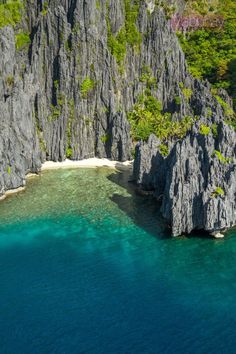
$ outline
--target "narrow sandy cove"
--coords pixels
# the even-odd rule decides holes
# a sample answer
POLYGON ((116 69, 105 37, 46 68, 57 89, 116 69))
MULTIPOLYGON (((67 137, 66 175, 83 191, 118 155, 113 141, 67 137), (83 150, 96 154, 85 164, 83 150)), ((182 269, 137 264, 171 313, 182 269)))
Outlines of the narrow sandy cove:
MULTIPOLYGON (((107 167, 116 169, 122 169, 124 170, 131 169, 133 165, 133 161, 124 161, 126 162, 113 161, 108 159, 102 158, 104 159, 94 158, 91 158, 87 159, 74 161, 67 159, 65 161, 61 162, 46 161, 46 162, 42 164, 41 171, 43 171, 64 168, 88 168, 107 167)), ((7 191, 1 196, 0 197, 0 201, 5 199, 7 196, 20 192, 24 191, 26 187, 24 186, 19 186, 19 188, 13 189, 7 191)), ((37 176, 36 174, 28 173, 30 174, 26 175, 26 180, 29 178, 37 176)))
POLYGON ((132 161, 118 162, 120 161, 113 161, 108 159, 102 158, 104 159, 94 158, 91 158, 87 159, 75 161, 74 161, 66 159, 65 161, 61 162, 46 161, 42 166, 41 169, 42 171, 61 168, 91 168, 104 167, 115 168, 124 169, 128 169, 132 168, 132 161))

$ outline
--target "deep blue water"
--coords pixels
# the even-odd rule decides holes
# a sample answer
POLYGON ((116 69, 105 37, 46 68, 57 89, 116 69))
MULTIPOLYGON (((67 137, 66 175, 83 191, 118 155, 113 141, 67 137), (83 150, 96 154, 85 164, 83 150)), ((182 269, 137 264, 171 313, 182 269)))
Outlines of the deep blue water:
POLYGON ((224 240, 213 240, 199 234, 194 237, 171 239, 154 200, 136 195, 126 173, 114 173, 109 169, 47 171, 40 177, 30 180, 26 192, 10 197, 0 204, 0 354, 67 353, 118 353, 236 353, 236 231, 229 232, 224 240))

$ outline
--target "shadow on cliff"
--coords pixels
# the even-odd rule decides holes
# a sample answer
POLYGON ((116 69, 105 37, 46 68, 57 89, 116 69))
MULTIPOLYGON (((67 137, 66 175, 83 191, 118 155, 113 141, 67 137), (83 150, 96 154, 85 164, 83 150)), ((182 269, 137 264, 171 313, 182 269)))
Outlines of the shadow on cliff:
POLYGON ((162 239, 171 237, 171 233, 167 226, 165 221, 162 216, 160 210, 160 204, 151 196, 145 196, 137 194, 137 189, 134 183, 130 182, 132 172, 129 170, 123 170, 119 169, 119 165, 116 166, 118 171, 113 173, 107 177, 109 181, 118 185, 123 188, 128 192, 129 196, 125 196, 117 193, 114 193, 112 197, 110 197, 111 201, 117 205, 127 216, 131 218, 134 223, 139 227, 153 236, 162 239))
MULTIPOLYGON (((169 228, 166 221, 163 217, 160 210, 161 206, 161 202, 159 202, 151 195, 142 195, 137 192, 137 188, 135 184, 132 180, 132 170, 125 170, 121 169, 119 163, 116 167, 117 171, 111 174, 107 177, 109 181, 118 185, 123 188, 129 193, 129 197, 116 193, 115 192, 111 198, 110 196, 111 201, 115 203, 128 217, 130 217, 135 224, 146 232, 157 238, 162 239, 172 238, 171 233, 170 226, 169 228)), ((212 238, 209 233, 203 230, 194 230, 188 235, 183 235, 184 237, 189 238, 212 238)))

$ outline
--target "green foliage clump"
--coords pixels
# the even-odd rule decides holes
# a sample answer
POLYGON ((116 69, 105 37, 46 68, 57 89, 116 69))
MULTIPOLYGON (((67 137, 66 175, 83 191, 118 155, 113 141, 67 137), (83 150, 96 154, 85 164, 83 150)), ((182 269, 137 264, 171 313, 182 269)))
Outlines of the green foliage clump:
POLYGON ((227 164, 232 162, 232 158, 227 158, 221 154, 221 152, 217 150, 214 151, 214 157, 215 155, 222 164, 227 164))
POLYGON ((55 90, 56 88, 56 91, 59 87, 59 81, 58 80, 54 80, 53 82, 55 90))
POLYGON ((211 108, 209 106, 207 109, 207 118, 211 118, 213 113, 211 108))
MULTIPOLYGON (((108 47, 111 53, 115 58, 118 64, 121 65, 125 59, 127 48, 127 44, 134 48, 139 48, 142 40, 142 37, 136 25, 136 21, 138 16, 139 5, 135 1, 135 4, 131 4, 131 0, 124 0, 125 8, 125 23, 123 27, 119 31, 117 35, 113 35, 111 27, 108 10, 107 13, 106 20, 107 24, 108 36, 108 47)), ((109 2, 107 2, 107 7, 108 9, 109 2)))
POLYGON ((169 153, 169 151, 168 146, 164 144, 160 144, 159 146, 159 150, 160 154, 164 157, 167 157, 169 153))
POLYGON ((55 105, 57 106, 51 105, 51 114, 48 118, 49 121, 53 121, 59 118, 61 113, 61 107, 57 105, 55 105))
MULTIPOLYGON (((223 109, 226 116, 226 118, 225 123, 229 125, 236 131, 236 114, 235 112, 228 103, 223 100, 220 96, 216 95, 214 90, 212 90, 212 92, 216 99, 223 109)), ((213 133, 214 135, 214 132, 213 133)))
POLYGON ((96 3, 96 8, 99 12, 101 8, 100 0, 97 0, 96 3))
POLYGON ((231 117, 235 115, 233 114, 235 114, 233 110, 228 103, 226 103, 220 96, 216 95, 215 95, 215 97, 218 102, 222 107, 226 116, 231 117))
POLYGON ((117 35, 118 36, 114 36, 112 35, 110 30, 108 30, 108 46, 112 55, 114 56, 118 64, 122 64, 126 55, 126 38, 124 28, 122 28, 117 35))
POLYGON ((174 4, 169 4, 168 2, 161 0, 156 0, 155 3, 158 6, 160 6, 164 9, 165 13, 167 19, 170 19, 173 14, 175 13, 176 9, 176 5, 174 4))
POLYGON ((236 117, 235 116, 225 121, 225 123, 232 127, 236 132, 236 117))
POLYGON ((53 121, 59 118, 61 114, 64 103, 65 105, 66 99, 65 94, 59 93, 57 97, 57 104, 51 104, 51 114, 48 118, 49 121, 53 121))
POLYGON ((142 140, 146 141, 152 132, 164 143, 173 138, 183 138, 186 134, 189 129, 191 129, 193 122, 193 117, 185 117, 180 121, 172 121, 170 113, 163 113, 161 103, 154 97, 150 95, 143 95, 139 97, 139 98, 132 111, 128 114, 128 118, 131 125, 131 134, 134 141, 142 140))
POLYGON ((175 96, 175 102, 178 106, 179 105, 181 104, 181 97, 179 96, 175 96))
POLYGON ((65 49, 68 56, 70 56, 72 52, 72 45, 70 39, 67 39, 65 42, 65 49))
POLYGON ((8 166, 7 171, 8 175, 12 174, 11 173, 11 168, 12 167, 8 166))
POLYGON ((0 28, 2 28, 6 26, 11 25, 14 27, 21 21, 23 8, 23 2, 20 0, 8 0, 4 3, 0 3, 0 28))
POLYGON ((189 101, 193 93, 192 89, 187 87, 185 87, 183 82, 179 82, 179 88, 180 88, 183 95, 186 100, 189 101))
POLYGON ((212 123, 212 133, 215 139, 216 137, 217 139, 218 133, 218 125, 214 123, 213 125, 212 123))
POLYGON ((42 9, 41 13, 43 16, 47 16, 45 15, 47 14, 49 5, 47 1, 44 1, 43 5, 43 9, 42 9))
POLYGON ((185 2, 185 4, 186 2, 185 13, 195 13, 199 14, 203 16, 208 14, 209 12, 214 11, 215 11, 215 6, 218 5, 218 1, 220 0, 197 0, 199 1, 191 0, 186 0, 185 2))
POLYGON ((157 86, 156 81, 157 81, 155 77, 153 75, 151 68, 148 66, 144 65, 141 71, 140 82, 145 83, 147 88, 149 89, 154 88, 157 86))
POLYGON ((183 95, 187 101, 189 101, 193 93, 192 89, 184 87, 182 90, 183 95))
POLYGON ((68 147, 66 150, 66 156, 69 160, 73 155, 73 151, 71 147, 68 147))
POLYGON ((87 97, 89 92, 92 91, 95 85, 94 81, 88 77, 86 77, 82 83, 80 88, 80 92, 81 92, 83 98, 86 98, 87 97))
POLYGON ((66 99, 65 95, 61 93, 59 93, 57 98, 57 102, 58 106, 62 107, 65 103, 66 99))
POLYGON ((198 1, 188 0, 186 10, 186 15, 192 14, 204 16, 213 14, 215 16, 221 16, 224 20, 224 25, 219 27, 198 29, 194 31, 191 31, 186 34, 178 33, 179 38, 183 49, 185 53, 189 68, 193 76, 199 78, 208 79, 215 87, 227 89, 230 95, 236 100, 236 20, 236 4, 235 0, 227 0, 221 1, 217 0, 213 2, 202 0, 198 1))
POLYGON ((217 187, 216 188, 212 194, 212 198, 214 198, 218 196, 224 196, 225 195, 225 191, 220 187, 219 186, 217 187))
POLYGON ((104 144, 108 142, 110 138, 110 135, 108 134, 101 136, 101 142, 105 143, 104 144))
POLYGON ((25 49, 28 48, 28 47, 30 43, 30 38, 29 33, 21 32, 17 34, 16 34, 15 38, 16 42, 16 49, 19 50, 25 49))
POLYGON ((203 124, 201 124, 199 132, 201 133, 199 134, 205 135, 205 136, 210 134, 211 130, 211 128, 203 124))

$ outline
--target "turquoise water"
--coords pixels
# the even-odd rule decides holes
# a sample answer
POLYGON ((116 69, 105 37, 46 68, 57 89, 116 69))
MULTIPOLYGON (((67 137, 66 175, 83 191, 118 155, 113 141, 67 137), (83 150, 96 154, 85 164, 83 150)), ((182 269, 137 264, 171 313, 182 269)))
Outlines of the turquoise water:
POLYGON ((129 176, 126 172, 116 173, 108 169, 75 169, 43 172, 42 176, 30 180, 25 192, 13 196, 0 203, 0 354, 65 353, 118 353, 236 353, 236 231, 229 232, 224 240, 211 240, 200 234, 190 238, 171 239, 154 200, 136 195, 133 186, 127 182, 129 176))

